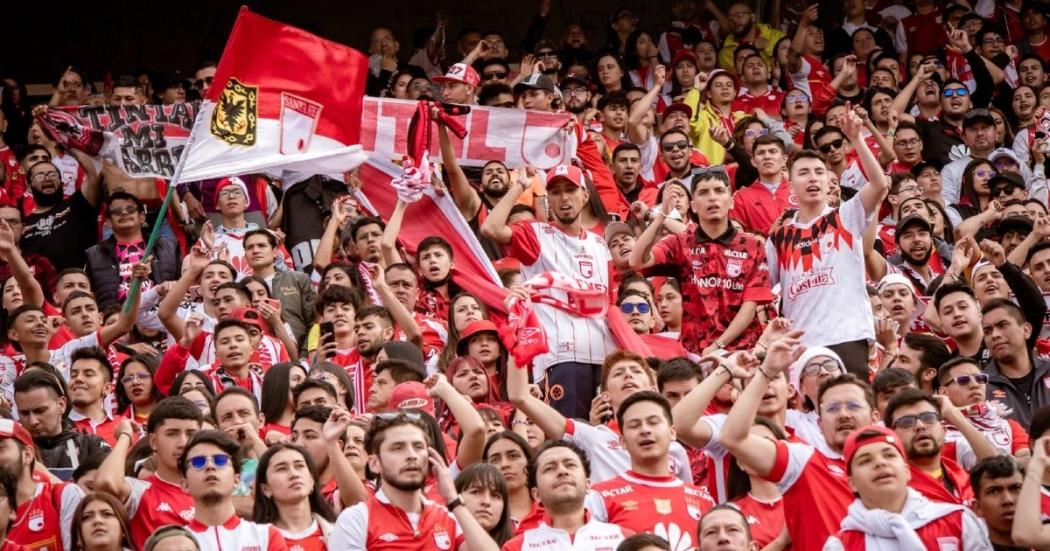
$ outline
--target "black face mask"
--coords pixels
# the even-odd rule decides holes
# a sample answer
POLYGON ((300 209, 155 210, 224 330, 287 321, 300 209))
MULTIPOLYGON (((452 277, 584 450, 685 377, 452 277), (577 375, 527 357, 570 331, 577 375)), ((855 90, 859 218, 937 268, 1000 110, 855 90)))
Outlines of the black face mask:
POLYGON ((63 191, 62 186, 58 186, 54 192, 48 194, 41 191, 34 187, 31 187, 31 193, 36 204, 45 207, 51 207, 56 205, 62 201, 63 197, 63 191))

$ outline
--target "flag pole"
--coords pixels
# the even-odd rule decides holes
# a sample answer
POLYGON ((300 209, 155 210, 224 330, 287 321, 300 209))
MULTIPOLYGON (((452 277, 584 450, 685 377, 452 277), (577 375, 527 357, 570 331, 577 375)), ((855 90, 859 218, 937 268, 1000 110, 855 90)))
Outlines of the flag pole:
MULTIPOLYGON (((158 212, 157 218, 146 243, 143 259, 148 258, 152 253, 160 234, 160 229, 164 222, 167 211, 174 197, 188 151, 195 140, 198 127, 205 109, 206 100, 202 100, 198 109, 191 132, 183 148, 173 172, 166 194, 158 212)), ((125 314, 129 312, 135 302, 143 281, 138 278, 133 278, 122 310, 125 314)))

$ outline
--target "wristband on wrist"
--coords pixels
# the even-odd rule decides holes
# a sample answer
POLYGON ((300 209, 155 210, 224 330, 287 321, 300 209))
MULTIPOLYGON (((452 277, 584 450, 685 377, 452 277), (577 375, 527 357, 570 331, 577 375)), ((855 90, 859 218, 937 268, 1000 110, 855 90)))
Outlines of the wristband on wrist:
POLYGON ((461 496, 457 495, 454 499, 448 502, 446 506, 448 511, 452 512, 458 507, 463 505, 463 502, 461 496))

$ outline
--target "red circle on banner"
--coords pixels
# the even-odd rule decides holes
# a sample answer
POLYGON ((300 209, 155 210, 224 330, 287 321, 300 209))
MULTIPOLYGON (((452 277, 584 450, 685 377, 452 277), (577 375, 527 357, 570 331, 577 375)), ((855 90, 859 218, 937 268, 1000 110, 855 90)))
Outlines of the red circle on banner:
POLYGON ((545 153, 548 157, 555 158, 559 158, 562 154, 561 149, 559 145, 555 143, 548 143, 545 147, 545 153))

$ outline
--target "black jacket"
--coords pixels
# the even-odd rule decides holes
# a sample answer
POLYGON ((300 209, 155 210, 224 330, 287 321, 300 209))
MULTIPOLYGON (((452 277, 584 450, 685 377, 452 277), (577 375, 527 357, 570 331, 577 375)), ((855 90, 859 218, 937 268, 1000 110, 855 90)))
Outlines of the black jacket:
MULTIPOLYGON (((100 310, 118 302, 118 290, 121 282, 119 264, 116 255, 116 237, 112 236, 86 250, 86 269, 100 310)), ((180 267, 181 259, 176 243, 168 240, 158 240, 152 253, 153 257, 151 280, 156 284, 179 279, 181 273, 180 267)))
POLYGON ((1031 385, 1026 394, 1025 389, 1020 389, 1001 373, 996 361, 992 360, 983 370, 990 377, 986 390, 986 397, 990 400, 997 400, 1013 410, 1009 416, 1027 429, 1031 421, 1032 414, 1037 410, 1050 404, 1050 360, 1035 357, 1033 353, 1029 350, 1029 358, 1034 370, 1031 385))
POLYGON ((35 437, 34 441, 40 450, 44 466, 49 469, 58 468, 75 468, 92 456, 99 453, 104 454, 110 452, 110 446, 101 438, 95 435, 79 433, 73 430, 71 422, 66 421, 63 425, 63 430, 58 435, 51 437, 35 437))

